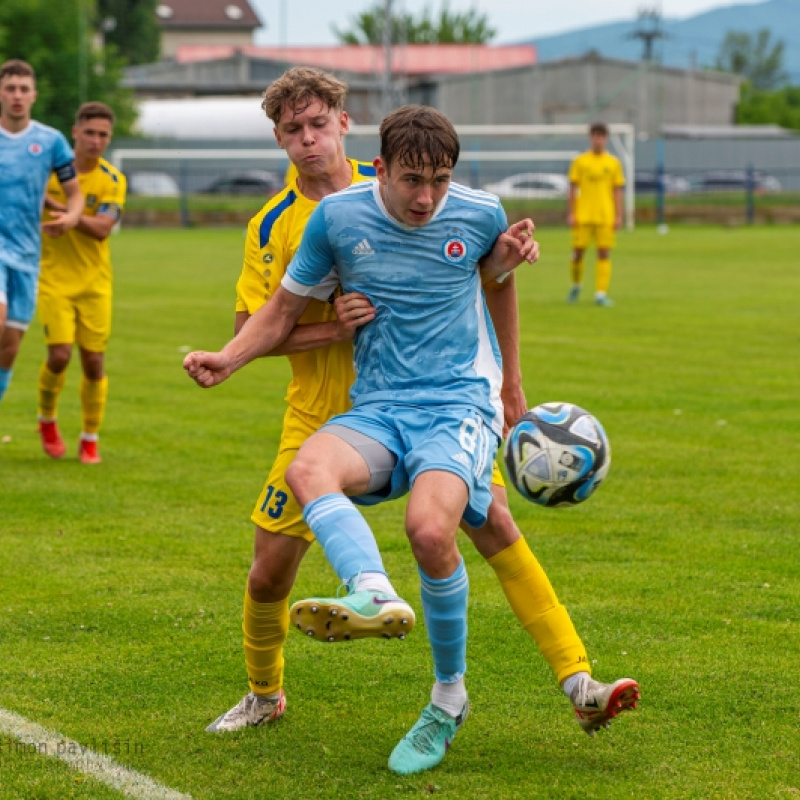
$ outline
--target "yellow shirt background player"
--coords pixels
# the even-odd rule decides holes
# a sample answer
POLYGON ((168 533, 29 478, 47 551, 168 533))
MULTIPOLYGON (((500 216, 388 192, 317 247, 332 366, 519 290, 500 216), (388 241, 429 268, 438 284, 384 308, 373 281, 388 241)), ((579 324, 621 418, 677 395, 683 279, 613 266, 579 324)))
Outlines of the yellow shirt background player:
MULTIPOLYGON (((67 451, 57 425, 57 409, 74 343, 79 345, 83 375, 80 387, 82 426, 79 444, 79 456, 82 463, 99 464, 98 436, 107 398, 108 380, 104 370, 104 356, 111 327, 112 271, 108 237, 121 215, 126 196, 126 177, 102 157, 111 140, 114 116, 110 108, 100 103, 86 103, 78 111, 73 132, 76 166, 80 188, 86 200, 83 215, 75 228, 59 238, 47 238, 43 241, 38 303, 38 311, 48 349, 47 359, 40 369, 38 415, 43 448, 50 457, 61 458, 67 451)), ((58 210, 64 206, 65 198, 58 181, 51 177, 47 190, 46 208, 58 210)))
MULTIPOLYGON (((287 354, 293 376, 285 398, 288 404, 278 455, 251 518, 259 526, 270 531, 299 536, 313 542, 313 537, 302 518, 302 512, 284 482, 283 474, 302 443, 332 416, 350 408, 349 389, 354 379, 352 342, 349 339, 302 352, 287 354)), ((288 266, 298 247, 308 219, 318 202, 305 196, 298 185, 298 177, 296 172, 295 177, 285 189, 273 197, 249 223, 242 272, 237 284, 237 329, 268 300, 279 286, 288 266)), ((300 325, 335 322, 337 318, 332 299, 328 302, 312 301, 300 320, 300 325)), ((350 184, 373 179, 376 173, 373 165, 348 159, 351 170, 350 184)))
POLYGON ((570 184, 568 222, 573 231, 572 238, 573 249, 571 267, 572 286, 568 296, 568 302, 573 303, 579 299, 583 276, 583 260, 585 251, 591 241, 595 241, 597 253, 595 304, 608 307, 614 305, 607 295, 611 274, 610 251, 616 243, 615 232, 622 224, 622 187, 626 184, 620 162, 616 157, 607 152, 608 128, 604 123, 594 123, 590 129, 591 148, 573 160, 569 172, 570 184))

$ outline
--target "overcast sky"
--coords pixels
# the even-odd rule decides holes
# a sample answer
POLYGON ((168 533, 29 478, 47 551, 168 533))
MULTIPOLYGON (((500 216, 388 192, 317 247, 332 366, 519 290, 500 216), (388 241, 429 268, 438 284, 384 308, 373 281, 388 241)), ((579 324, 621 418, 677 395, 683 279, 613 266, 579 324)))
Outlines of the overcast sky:
MULTIPOLYGON (((511 43, 606 22, 633 20, 641 8, 660 8, 662 13, 667 18, 683 18, 718 7, 756 3, 764 0, 601 0, 462 0, 449 0, 450 11, 464 12, 474 7, 487 16, 492 27, 497 30, 496 44, 511 43)), ((257 0, 249 0, 267 27, 257 33, 256 42, 265 45, 335 44, 336 40, 331 30, 331 24, 335 22, 340 29, 347 29, 353 16, 374 6, 375 0, 257 0)), ((394 0, 395 9, 417 16, 426 6, 436 11, 441 7, 441 0, 394 0)))

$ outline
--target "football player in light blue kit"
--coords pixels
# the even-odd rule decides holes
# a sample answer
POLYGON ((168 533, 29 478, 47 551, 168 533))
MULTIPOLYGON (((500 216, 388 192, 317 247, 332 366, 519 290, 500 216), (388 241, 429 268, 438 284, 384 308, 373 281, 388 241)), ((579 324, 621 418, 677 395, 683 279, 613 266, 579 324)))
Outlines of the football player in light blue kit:
POLYGON ((422 601, 436 674, 431 703, 391 755, 389 768, 407 775, 438 765, 469 710, 465 685, 468 580, 455 538, 460 519, 476 527, 483 524, 491 499, 490 486, 494 456, 502 433, 501 370, 499 351, 480 285, 539 255, 530 219, 509 227, 497 197, 450 183, 460 144, 453 126, 440 112, 421 106, 406 106, 390 114, 381 125, 381 155, 375 162, 378 180, 326 197, 313 213, 280 289, 220 353, 190 353, 183 365, 200 386, 214 386, 249 361, 271 350, 287 335, 311 298, 327 298, 338 283, 345 292, 362 292, 378 310, 375 320, 360 328, 355 341, 356 381, 352 390, 353 410, 334 418, 302 446, 286 476, 310 526, 349 594, 344 603, 317 598, 295 605, 291 621, 320 638, 313 625, 353 627, 354 637, 375 618, 399 631, 414 612, 391 588, 371 529, 347 496, 368 504, 400 496, 410 489, 405 527, 421 574, 422 601), (376 615, 375 608, 390 609, 392 613, 376 615))
POLYGON ((13 365, 22 339, 35 310, 42 230, 50 236, 60 236, 78 223, 84 206, 73 161, 73 153, 65 137, 54 129, 31 120, 31 108, 36 98, 34 69, 22 60, 9 60, 0 67, 0 401, 9 385, 13 365), (46 186, 52 171, 56 173, 67 195, 67 211, 53 214, 51 221, 40 223, 46 186))

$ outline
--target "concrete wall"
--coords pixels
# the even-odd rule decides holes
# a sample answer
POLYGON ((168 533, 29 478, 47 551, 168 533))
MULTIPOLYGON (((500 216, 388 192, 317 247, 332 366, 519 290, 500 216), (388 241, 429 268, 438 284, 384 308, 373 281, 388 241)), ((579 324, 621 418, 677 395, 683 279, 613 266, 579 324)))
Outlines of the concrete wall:
POLYGON ((654 135, 661 124, 732 124, 739 95, 739 79, 733 76, 712 72, 666 69, 644 63, 616 61, 589 56, 585 58, 546 63, 509 71, 461 76, 443 76, 439 79, 435 105, 459 124, 541 124, 585 122, 598 117, 611 122, 631 123, 644 135, 654 135))

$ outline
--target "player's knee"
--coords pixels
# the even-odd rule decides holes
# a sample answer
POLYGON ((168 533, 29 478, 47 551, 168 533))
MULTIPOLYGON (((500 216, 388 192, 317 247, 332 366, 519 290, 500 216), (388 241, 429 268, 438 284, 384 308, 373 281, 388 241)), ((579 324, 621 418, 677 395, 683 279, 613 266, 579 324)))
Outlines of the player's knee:
POLYGON ((67 347, 52 347, 49 349, 47 363, 48 369, 52 372, 58 374, 64 371, 67 367, 70 361, 71 355, 71 349, 67 347))
POLYGON ((304 505, 311 500, 314 493, 319 474, 319 464, 306 456, 300 451, 287 469, 285 475, 286 483, 292 491, 300 504, 304 505))
POLYGON ((427 519, 409 528, 408 535, 412 551, 417 561, 421 566, 437 564, 450 555, 455 547, 455 534, 440 522, 433 519, 427 519))
POLYGON ((277 602, 286 598, 290 593, 293 582, 292 578, 287 574, 287 570, 280 568, 284 565, 277 564, 274 560, 256 558, 253 563, 248 578, 248 591, 251 598, 257 602, 264 603, 277 602))

